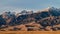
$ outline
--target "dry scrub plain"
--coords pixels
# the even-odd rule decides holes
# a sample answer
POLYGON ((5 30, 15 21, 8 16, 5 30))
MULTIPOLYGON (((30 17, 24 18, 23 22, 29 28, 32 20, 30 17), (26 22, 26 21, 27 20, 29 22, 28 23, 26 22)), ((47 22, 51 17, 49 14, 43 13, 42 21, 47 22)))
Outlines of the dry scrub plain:
POLYGON ((0 31, 0 34, 60 34, 60 31, 0 31))

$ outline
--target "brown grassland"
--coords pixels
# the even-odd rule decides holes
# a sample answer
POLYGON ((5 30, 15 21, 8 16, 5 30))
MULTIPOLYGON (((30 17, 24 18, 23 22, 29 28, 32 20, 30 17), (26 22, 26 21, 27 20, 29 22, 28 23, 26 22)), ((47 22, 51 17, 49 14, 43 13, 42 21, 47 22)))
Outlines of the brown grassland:
POLYGON ((60 31, 0 31, 0 34, 60 34, 60 31))

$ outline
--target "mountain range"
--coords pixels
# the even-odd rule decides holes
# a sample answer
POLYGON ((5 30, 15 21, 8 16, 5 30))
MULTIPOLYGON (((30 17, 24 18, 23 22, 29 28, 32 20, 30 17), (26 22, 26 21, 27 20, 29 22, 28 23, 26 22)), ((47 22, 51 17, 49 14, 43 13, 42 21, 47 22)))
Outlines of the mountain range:
POLYGON ((36 11, 35 13, 32 11, 28 11, 24 10, 19 13, 15 14, 16 13, 6 12, 2 13, 0 16, 0 31, 55 31, 60 30, 60 9, 52 7, 48 7, 50 8, 47 8, 43 10, 36 11))

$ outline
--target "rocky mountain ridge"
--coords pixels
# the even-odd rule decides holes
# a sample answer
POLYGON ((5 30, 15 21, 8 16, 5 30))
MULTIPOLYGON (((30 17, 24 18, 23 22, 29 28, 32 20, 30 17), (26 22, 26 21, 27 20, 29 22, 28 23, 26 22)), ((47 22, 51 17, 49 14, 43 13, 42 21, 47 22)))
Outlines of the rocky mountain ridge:
POLYGON ((41 11, 37 11, 37 13, 33 13, 33 12, 34 11, 28 12, 25 10, 23 10, 20 14, 19 12, 16 16, 15 13, 7 12, 6 12, 0 15, 0 31, 56 31, 60 30, 60 9, 59 9, 52 7, 50 8, 48 8, 41 11))

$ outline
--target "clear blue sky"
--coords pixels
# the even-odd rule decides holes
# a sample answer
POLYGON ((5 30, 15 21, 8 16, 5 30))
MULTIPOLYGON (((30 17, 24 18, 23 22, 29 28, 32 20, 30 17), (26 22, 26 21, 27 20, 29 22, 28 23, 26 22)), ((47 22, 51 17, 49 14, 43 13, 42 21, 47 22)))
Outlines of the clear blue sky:
POLYGON ((34 10, 43 9, 49 7, 53 7, 51 6, 55 7, 60 8, 60 0, 0 0, 0 11, 5 10, 3 9, 7 10, 6 9, 12 10, 17 8, 20 9, 26 9, 24 8, 31 9, 36 9, 34 10))

